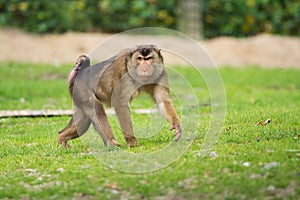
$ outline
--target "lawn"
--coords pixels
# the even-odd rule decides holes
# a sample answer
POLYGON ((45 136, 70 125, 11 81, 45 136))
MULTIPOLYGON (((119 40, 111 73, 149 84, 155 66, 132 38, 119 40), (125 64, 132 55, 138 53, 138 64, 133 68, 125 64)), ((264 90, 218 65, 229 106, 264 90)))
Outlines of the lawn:
MULTIPOLYGON (((0 199, 300 199, 300 71, 293 69, 265 69, 257 67, 238 68, 222 67, 219 71, 223 80, 226 93, 226 117, 221 129, 221 135, 213 148, 208 150, 206 155, 201 157, 201 147, 211 121, 212 112, 210 92, 204 80, 194 69, 175 65, 169 72, 171 89, 176 107, 183 120, 184 127, 183 147, 172 142, 172 135, 166 123, 155 113, 149 115, 132 113, 136 134, 139 138, 140 146, 132 149, 127 147, 114 116, 109 116, 117 139, 123 146, 119 148, 107 148, 103 146, 100 137, 96 136, 92 128, 82 138, 70 142, 72 148, 66 149, 56 144, 57 132, 66 126, 70 117, 32 118, 0 118, 0 180, 0 199), (171 162, 153 158, 157 164, 164 163, 157 170, 146 169, 144 173, 138 173, 131 170, 139 167, 139 163, 145 161, 151 163, 151 153, 164 155, 164 149, 171 162), (272 122, 261 126, 255 125, 259 121, 264 121, 270 118, 272 122), (129 162, 128 155, 137 155, 137 159, 129 162), (176 78, 176 73, 186 78, 176 78), (199 106, 194 105, 195 96, 199 106), (173 153, 181 156, 174 158, 173 153)), ((25 109, 72 109, 72 104, 66 86, 66 80, 71 67, 67 65, 58 66, 14 63, 0 63, 0 110, 25 109)), ((147 97, 143 95, 133 102, 132 109, 145 108, 155 108, 147 97)))

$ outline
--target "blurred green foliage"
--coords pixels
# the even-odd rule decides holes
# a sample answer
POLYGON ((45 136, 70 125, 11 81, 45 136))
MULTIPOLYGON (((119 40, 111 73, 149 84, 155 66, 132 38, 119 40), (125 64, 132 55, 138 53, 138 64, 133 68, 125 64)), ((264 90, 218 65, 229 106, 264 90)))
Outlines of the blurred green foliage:
POLYGON ((37 1, 11 0, 8 2, 5 0, 0 0, 0 26, 10 26, 19 27, 30 32, 42 33, 55 32, 62 33, 70 30, 75 31, 93 31, 118 32, 133 28, 144 26, 158 26, 162 27, 175 28, 174 11, 175 1, 153 0, 88 0, 68 1, 52 0, 54 1, 42 0, 37 1))
MULTIPOLYGON (((68 31, 93 31, 118 32, 138 27, 147 26, 155 26, 176 29, 177 0, 91 0, 63 1, 55 0, 51 1, 43 0, 36 1, 12 0, 8 1, 4 0, 0 0, 0 27, 7 26, 19 27, 29 32, 42 33, 54 32, 61 33, 68 31)), ((224 35, 243 37, 257 34, 262 32, 286 35, 300 35, 300 5, 299 0, 231 0, 202 0, 203 4, 203 34, 205 38, 209 38, 224 35)))
POLYGON ((222 0, 203 0, 204 4, 204 37, 207 38, 223 35, 242 37, 253 35, 264 32, 265 33, 271 33, 285 35, 300 35, 300 4, 299 0, 236 0, 232 1, 222 0))

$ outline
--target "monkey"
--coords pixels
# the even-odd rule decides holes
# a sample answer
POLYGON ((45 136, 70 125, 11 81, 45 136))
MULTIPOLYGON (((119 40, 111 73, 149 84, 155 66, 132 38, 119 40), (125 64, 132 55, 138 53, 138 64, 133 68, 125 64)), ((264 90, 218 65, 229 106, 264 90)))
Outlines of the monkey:
POLYGON ((71 72, 68 79, 69 89, 73 102, 74 108, 74 113, 69 123, 63 130, 59 131, 58 138, 58 143, 68 148, 68 140, 77 138, 84 134, 92 124, 101 137, 106 146, 120 146, 113 135, 113 131, 109 123, 104 107, 104 105, 114 108, 118 120, 127 144, 131 147, 138 146, 138 141, 134 134, 133 129, 129 106, 130 102, 142 92, 149 94, 153 101, 156 103, 161 114, 170 124, 170 130, 174 131, 174 139, 176 142, 181 138, 182 131, 179 119, 170 96, 167 74, 164 65, 161 50, 154 45, 140 45, 133 48, 120 51, 120 53, 100 63, 90 66, 90 60, 88 56, 83 55, 78 58, 75 66, 71 72))

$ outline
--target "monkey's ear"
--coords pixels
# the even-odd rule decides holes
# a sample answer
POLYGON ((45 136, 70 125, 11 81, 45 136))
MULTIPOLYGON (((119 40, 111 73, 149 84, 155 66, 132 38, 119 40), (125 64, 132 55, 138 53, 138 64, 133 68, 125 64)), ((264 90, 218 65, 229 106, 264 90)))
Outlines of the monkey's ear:
POLYGON ((133 51, 130 51, 130 53, 129 51, 125 57, 125 63, 126 69, 130 68, 132 64, 131 62, 133 61, 131 59, 133 55, 133 51))
POLYGON ((161 54, 161 49, 158 49, 157 53, 159 58, 163 64, 164 60, 161 54))

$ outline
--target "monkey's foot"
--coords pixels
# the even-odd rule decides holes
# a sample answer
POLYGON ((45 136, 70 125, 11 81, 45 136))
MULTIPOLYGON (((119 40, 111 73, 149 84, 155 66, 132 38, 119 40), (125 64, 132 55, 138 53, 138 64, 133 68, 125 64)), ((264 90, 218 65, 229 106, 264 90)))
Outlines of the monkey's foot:
POLYGON ((174 138, 175 142, 179 141, 179 140, 181 137, 181 133, 175 132, 174 134, 174 138))
POLYGON ((66 148, 71 148, 71 147, 67 142, 68 140, 64 137, 61 136, 63 135, 58 135, 57 142, 58 140, 58 144, 66 148))
POLYGON ((113 139, 105 144, 108 146, 118 146, 118 147, 122 145, 120 144, 114 139, 113 139))
POLYGON ((137 142, 133 144, 129 144, 130 148, 138 147, 139 146, 138 142, 137 142))
POLYGON ((171 131, 174 130, 175 130, 174 137, 175 142, 179 141, 179 140, 181 137, 182 130, 180 126, 178 126, 172 125, 170 129, 171 131))
POLYGON ((68 143, 67 145, 67 141, 62 141, 64 142, 59 142, 59 146, 60 145, 67 149, 67 148, 71 148, 71 147, 68 143))
POLYGON ((133 147, 137 147, 138 145, 138 141, 135 136, 130 136, 128 137, 129 136, 125 137, 125 139, 128 145, 132 148, 133 147))

